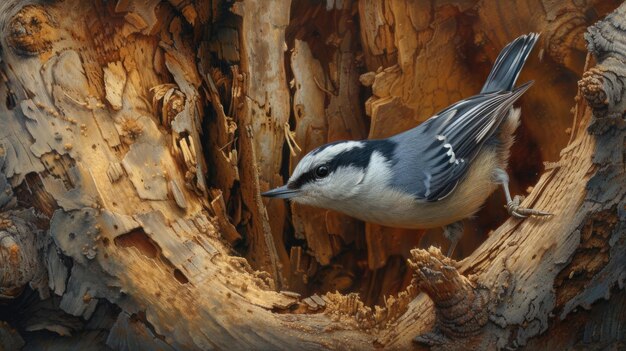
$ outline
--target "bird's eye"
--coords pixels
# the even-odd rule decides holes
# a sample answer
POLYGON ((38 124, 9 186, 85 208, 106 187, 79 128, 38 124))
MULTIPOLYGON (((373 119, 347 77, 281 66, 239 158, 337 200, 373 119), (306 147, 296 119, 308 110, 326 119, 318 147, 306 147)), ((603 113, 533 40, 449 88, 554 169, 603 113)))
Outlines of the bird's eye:
POLYGON ((315 175, 319 178, 323 178, 329 175, 329 170, 327 166, 325 165, 320 165, 322 166, 318 166, 315 171, 315 175))

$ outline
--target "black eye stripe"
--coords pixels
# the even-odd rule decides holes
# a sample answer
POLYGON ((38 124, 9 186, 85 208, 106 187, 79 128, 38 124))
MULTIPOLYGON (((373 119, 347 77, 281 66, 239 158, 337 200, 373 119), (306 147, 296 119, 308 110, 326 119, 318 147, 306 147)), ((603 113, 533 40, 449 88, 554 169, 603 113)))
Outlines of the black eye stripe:
POLYGON ((294 180, 288 183, 288 188, 293 189, 297 189, 301 188, 304 184, 314 181, 316 178, 315 174, 315 170, 311 170, 302 174, 301 176, 294 180))
MULTIPOLYGON (((324 166, 328 167, 328 176, 340 167, 346 167, 350 166, 363 169, 368 166, 372 155, 374 151, 380 152, 387 160, 391 160, 396 146, 396 143, 387 139, 373 140, 364 141, 365 145, 362 147, 355 147, 349 150, 343 151, 334 156, 334 158, 323 164, 317 164, 313 167, 288 183, 288 188, 293 189, 298 189, 307 183, 316 181, 320 176, 316 175, 316 171, 320 166, 324 166)), ((327 144, 311 152, 310 155, 315 155, 327 147, 339 143, 335 143, 327 144)))

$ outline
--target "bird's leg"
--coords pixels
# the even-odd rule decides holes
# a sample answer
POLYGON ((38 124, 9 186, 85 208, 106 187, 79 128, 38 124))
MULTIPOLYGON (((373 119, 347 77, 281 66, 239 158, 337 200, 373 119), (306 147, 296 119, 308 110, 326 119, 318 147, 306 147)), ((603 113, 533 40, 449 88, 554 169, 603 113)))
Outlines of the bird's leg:
POLYGON ((517 195, 512 199, 509 188, 509 179, 508 175, 504 170, 497 168, 494 172, 493 178, 495 182, 502 185, 507 203, 507 209, 509 214, 517 218, 525 218, 529 216, 547 216, 553 214, 546 212, 534 209, 525 208, 520 206, 521 201, 524 199, 522 196, 517 195))
POLYGON ((451 257, 459 241, 463 234, 464 230, 462 221, 458 221, 447 225, 443 228, 443 233, 446 238, 450 241, 450 245, 447 254, 448 257, 451 257))

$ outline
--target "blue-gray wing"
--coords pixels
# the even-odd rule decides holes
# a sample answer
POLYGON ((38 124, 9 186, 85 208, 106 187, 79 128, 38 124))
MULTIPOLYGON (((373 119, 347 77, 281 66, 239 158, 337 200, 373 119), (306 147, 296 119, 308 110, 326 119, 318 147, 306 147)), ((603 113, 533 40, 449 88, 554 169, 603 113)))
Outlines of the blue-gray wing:
POLYGON ((477 95, 452 105, 415 128, 390 138, 400 145, 395 153, 394 175, 393 186, 422 200, 429 201, 438 201, 449 195, 467 172, 469 166, 479 152, 486 141, 492 136, 509 112, 510 107, 533 83, 529 82, 512 91, 507 91, 477 95))

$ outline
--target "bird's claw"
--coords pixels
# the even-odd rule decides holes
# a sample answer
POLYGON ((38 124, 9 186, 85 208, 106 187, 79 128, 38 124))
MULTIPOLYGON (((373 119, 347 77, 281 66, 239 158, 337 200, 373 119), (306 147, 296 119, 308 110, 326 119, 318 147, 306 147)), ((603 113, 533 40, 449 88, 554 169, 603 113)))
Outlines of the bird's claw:
POLYGON ((530 216, 548 216, 552 215, 551 213, 539 210, 520 207, 520 203, 523 201, 523 197, 516 195, 513 200, 507 203, 507 208, 510 215, 517 218, 526 218, 530 216))

